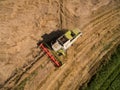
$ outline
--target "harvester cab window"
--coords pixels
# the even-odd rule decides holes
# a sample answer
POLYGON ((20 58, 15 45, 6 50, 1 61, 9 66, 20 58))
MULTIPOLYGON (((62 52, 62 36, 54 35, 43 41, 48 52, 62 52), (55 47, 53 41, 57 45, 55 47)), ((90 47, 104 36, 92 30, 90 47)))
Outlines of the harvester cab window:
POLYGON ((75 35, 75 33, 71 32, 71 36, 74 37, 75 35))
POLYGON ((67 39, 64 35, 58 39, 59 43, 62 44, 62 47, 64 43, 68 41, 68 37, 67 39))

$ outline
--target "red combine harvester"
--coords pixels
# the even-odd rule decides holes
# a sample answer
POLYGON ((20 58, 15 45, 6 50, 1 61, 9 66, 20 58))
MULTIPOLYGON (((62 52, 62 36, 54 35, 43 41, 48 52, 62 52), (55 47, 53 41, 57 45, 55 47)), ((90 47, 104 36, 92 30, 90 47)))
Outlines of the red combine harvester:
POLYGON ((39 46, 47 55, 50 59, 55 65, 55 66, 59 67, 63 64, 58 60, 57 59, 48 49, 44 43, 41 43, 39 46))

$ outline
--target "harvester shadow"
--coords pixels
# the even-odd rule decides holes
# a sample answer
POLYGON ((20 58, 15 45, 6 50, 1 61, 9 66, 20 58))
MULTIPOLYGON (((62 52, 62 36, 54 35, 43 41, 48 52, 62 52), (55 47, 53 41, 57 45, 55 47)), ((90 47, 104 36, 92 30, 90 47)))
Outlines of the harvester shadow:
POLYGON ((48 34, 47 33, 40 37, 42 37, 42 40, 39 40, 37 44, 39 47, 40 43, 44 42, 45 43, 50 47, 51 47, 51 41, 53 44, 56 40, 58 38, 62 35, 68 30, 66 29, 58 30, 60 29, 57 30, 52 32, 48 34))

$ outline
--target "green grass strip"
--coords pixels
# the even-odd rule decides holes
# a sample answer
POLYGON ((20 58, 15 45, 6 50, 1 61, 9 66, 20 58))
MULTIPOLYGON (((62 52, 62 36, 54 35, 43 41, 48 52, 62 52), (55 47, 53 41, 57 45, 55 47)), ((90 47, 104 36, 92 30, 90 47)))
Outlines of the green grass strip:
MULTIPOLYGON (((106 81, 105 80, 102 86, 101 86, 99 90, 107 90, 107 87, 108 89, 110 85, 119 74, 120 72, 120 65, 118 66, 117 66, 113 73, 112 73, 106 81)), ((120 83, 119 84, 120 86, 120 83)))
POLYGON ((120 47, 118 47, 116 52, 114 52, 116 53, 111 56, 111 60, 109 60, 109 63, 108 63, 100 69, 100 70, 90 82, 87 87, 82 90, 105 90, 109 87, 107 86, 111 84, 111 83, 119 73, 120 71, 120 47))
POLYGON ((108 89, 109 90, 120 90, 120 72, 119 74, 111 84, 108 89))

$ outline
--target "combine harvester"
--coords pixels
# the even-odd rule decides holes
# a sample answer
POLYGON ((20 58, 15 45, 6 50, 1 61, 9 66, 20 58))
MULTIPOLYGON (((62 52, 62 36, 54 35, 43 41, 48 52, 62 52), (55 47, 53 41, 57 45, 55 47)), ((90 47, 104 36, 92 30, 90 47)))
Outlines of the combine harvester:
POLYGON ((68 48, 82 35, 82 32, 79 31, 79 29, 75 29, 73 30, 69 30, 64 34, 57 39, 56 38, 55 42, 51 41, 51 46, 48 46, 47 42, 46 44, 45 42, 40 44, 39 46, 47 55, 50 59, 55 65, 55 66, 60 67, 62 64, 58 57, 58 56, 63 55, 65 56, 65 53, 68 48))

